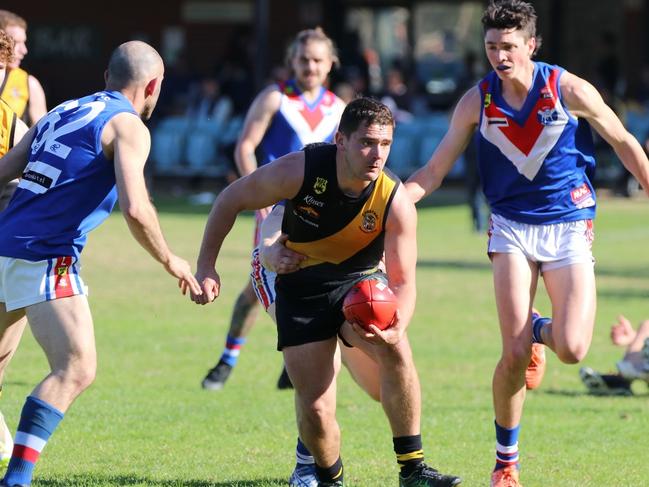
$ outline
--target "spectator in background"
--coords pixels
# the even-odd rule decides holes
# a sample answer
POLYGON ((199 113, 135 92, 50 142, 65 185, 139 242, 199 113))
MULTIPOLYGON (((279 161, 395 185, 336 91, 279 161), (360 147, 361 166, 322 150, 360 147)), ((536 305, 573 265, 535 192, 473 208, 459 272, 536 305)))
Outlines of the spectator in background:
POLYGON ((222 94, 219 82, 216 78, 207 76, 201 80, 197 91, 189 100, 186 115, 193 121, 209 121, 214 124, 223 127, 230 117, 233 109, 232 101, 227 96, 222 94))
POLYGON ((350 103, 354 99, 359 95, 355 91, 353 86, 348 82, 342 81, 337 83, 334 87, 333 92, 346 104, 350 103))
POLYGON ((385 78, 385 89, 381 98, 382 103, 389 107, 394 115, 397 122, 409 122, 413 120, 412 108, 413 98, 404 79, 404 76, 399 66, 394 66, 387 70, 385 78))
POLYGON ((613 344, 620 347, 627 347, 623 359, 616 363, 618 374, 602 374, 589 367, 580 368, 580 378, 590 393, 594 395, 632 395, 631 384, 633 380, 641 380, 649 383, 649 320, 643 320, 635 331, 628 319, 621 314, 616 322, 611 326, 610 337, 613 344))
POLYGON ((165 89, 161 92, 159 100, 158 107, 151 118, 151 122, 158 121, 170 116, 181 116, 185 113, 188 101, 188 96, 193 79, 184 53, 180 53, 173 62, 166 65, 164 81, 165 85, 165 89))

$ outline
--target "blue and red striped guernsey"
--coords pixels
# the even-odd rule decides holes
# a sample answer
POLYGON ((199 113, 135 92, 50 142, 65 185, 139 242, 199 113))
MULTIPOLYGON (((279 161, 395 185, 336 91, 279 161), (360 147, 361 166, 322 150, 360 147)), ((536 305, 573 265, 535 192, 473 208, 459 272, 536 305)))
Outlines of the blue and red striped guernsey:
POLYGON ((272 121, 261 142, 260 147, 263 154, 259 161, 260 166, 268 163, 288 153, 296 151, 311 143, 318 142, 333 142, 334 135, 344 108, 344 103, 332 92, 322 87, 319 96, 312 102, 307 101, 294 80, 290 80, 286 82, 278 84, 277 88, 281 95, 280 107, 273 117, 272 121))
POLYGON ((493 212, 513 221, 531 224, 546 224, 593 219, 595 215, 595 194, 591 181, 595 165, 593 141, 588 122, 575 118, 564 104, 560 88, 560 81, 564 69, 535 61, 532 85, 522 106, 517 109, 511 107, 502 95, 502 83, 495 72, 489 73, 478 85, 482 103, 478 137, 478 162, 485 195, 493 212))

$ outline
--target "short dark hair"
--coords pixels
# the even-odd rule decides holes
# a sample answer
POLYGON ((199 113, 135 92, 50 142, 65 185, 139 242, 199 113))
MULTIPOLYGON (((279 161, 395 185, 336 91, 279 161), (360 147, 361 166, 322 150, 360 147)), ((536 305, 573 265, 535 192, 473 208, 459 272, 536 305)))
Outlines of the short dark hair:
POLYGON ((533 37, 536 38, 536 48, 533 54, 537 53, 541 46, 542 41, 541 37, 536 35, 536 26, 537 14, 532 4, 521 0, 492 0, 485 11, 482 18, 482 22, 485 34, 490 29, 508 30, 511 29, 520 30, 524 32, 528 39, 533 37))
POLYGON ((339 126, 339 131, 348 136, 358 129, 363 121, 368 125, 374 124, 394 127, 395 123, 393 115, 389 108, 384 104, 374 99, 366 97, 361 97, 353 100, 347 105, 342 114, 339 126))

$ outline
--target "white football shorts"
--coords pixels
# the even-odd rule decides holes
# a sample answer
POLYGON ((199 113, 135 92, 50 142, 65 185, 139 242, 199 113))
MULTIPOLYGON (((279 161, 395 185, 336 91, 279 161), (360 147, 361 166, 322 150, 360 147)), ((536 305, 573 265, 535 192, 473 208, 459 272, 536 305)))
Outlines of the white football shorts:
POLYGON ((1 256, 0 261, 0 302, 4 302, 7 311, 11 311, 42 302, 77 295, 87 295, 88 291, 79 274, 80 264, 74 257, 61 257, 38 261, 31 261, 1 256))
POLYGON ((250 276, 252 281, 252 286, 259 301, 267 312, 270 306, 274 303, 276 298, 275 285, 276 273, 265 268, 261 263, 259 255, 260 252, 257 246, 252 253, 251 272, 250 276))
POLYGON ((594 264, 594 259, 592 253, 592 244, 594 239, 593 220, 584 220, 544 225, 527 224, 513 221, 496 214, 492 214, 490 222, 488 246, 488 252, 490 256, 494 253, 513 253, 522 255, 527 259, 533 262, 539 263, 541 272, 555 269, 579 263, 587 263, 594 264))

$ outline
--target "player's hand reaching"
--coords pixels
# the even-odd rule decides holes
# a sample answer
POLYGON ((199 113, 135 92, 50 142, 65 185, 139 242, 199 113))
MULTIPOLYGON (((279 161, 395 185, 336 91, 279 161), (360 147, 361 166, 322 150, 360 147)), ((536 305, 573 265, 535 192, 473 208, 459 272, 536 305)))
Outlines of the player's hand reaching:
POLYGON ((201 293, 190 293, 191 300, 197 304, 205 305, 210 303, 216 299, 220 292, 220 278, 217 272, 213 268, 207 269, 202 269, 198 268, 196 275, 196 279, 200 284, 201 293))
POLYGON ((284 274, 294 272, 300 269, 300 264, 307 258, 302 254, 298 253, 286 247, 285 243, 289 237, 285 234, 282 235, 270 245, 260 245, 260 260, 263 266, 267 269, 278 274, 284 274))
POLYGON ((191 293, 201 294, 202 292, 200 285, 194 276, 190 265, 187 261, 177 256, 172 254, 168 261, 164 265, 166 271, 170 274, 178 279, 178 285, 184 296, 189 288, 191 293))
POLYGON ((398 309, 395 313, 394 323, 386 329, 382 330, 372 323, 368 325, 369 330, 355 323, 350 323, 355 332, 365 341, 374 345, 385 346, 394 346, 403 338, 406 328, 406 324, 401 321, 398 309))
POLYGON ((619 314, 618 320, 611 328, 610 335, 612 343, 618 346, 624 347, 629 345, 633 340, 635 338, 636 332, 630 322, 625 316, 619 314))

